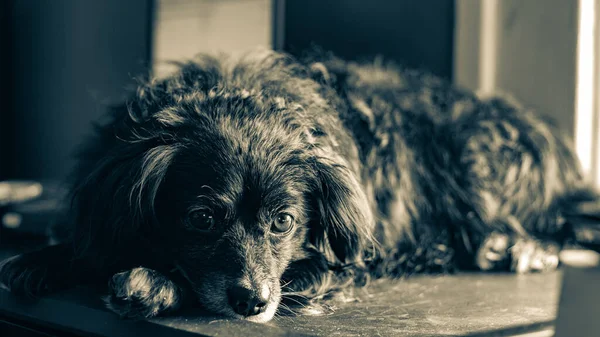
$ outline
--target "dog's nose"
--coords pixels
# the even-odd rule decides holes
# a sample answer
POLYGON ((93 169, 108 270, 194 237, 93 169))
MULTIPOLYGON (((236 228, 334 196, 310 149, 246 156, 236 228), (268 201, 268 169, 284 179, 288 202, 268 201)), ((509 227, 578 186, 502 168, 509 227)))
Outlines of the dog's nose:
POLYGON ((229 303, 236 313, 245 316, 257 315, 264 311, 267 305, 268 299, 263 292, 260 294, 244 287, 238 286, 234 286, 228 290, 229 303))

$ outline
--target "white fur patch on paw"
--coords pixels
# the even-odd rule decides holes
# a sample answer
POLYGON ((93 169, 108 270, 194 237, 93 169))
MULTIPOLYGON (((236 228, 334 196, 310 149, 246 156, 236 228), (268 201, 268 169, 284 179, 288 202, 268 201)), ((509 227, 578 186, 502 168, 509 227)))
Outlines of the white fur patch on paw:
POLYGON ((159 273, 149 269, 143 268, 136 268, 132 270, 116 274, 113 276, 109 286, 110 295, 104 298, 108 308, 122 317, 133 318, 144 318, 153 317, 165 312, 175 310, 179 307, 180 297, 177 286, 171 281, 159 273))
POLYGON ((559 262, 559 258, 558 256, 560 249, 556 244, 525 239, 521 239, 516 241, 514 245, 509 249, 512 257, 511 270, 518 273, 543 272, 555 270, 558 266, 559 262))
POLYGON ((496 269, 499 264, 508 259, 508 251, 510 243, 510 239, 508 235, 498 233, 494 233, 486 238, 478 250, 475 257, 476 265, 482 270, 487 271, 496 269))
POLYGON ((555 270, 559 264, 559 256, 560 248, 556 243, 521 237, 517 238, 505 234, 497 233, 491 233, 484 241, 478 250, 475 259, 477 265, 480 269, 485 271, 494 270, 509 270, 519 273, 542 272, 555 270))

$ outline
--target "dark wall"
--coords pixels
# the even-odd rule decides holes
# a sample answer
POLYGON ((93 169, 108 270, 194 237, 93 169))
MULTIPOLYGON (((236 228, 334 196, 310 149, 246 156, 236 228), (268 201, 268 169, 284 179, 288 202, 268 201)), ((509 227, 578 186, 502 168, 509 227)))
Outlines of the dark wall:
POLYGON ((12 138, 11 126, 13 122, 8 118, 12 117, 13 87, 11 79, 12 79, 11 62, 12 58, 11 41, 12 35, 10 32, 11 25, 10 14, 11 4, 7 1, 0 1, 0 80, 2 81, 0 87, 0 181, 7 176, 9 170, 8 165, 9 157, 12 157, 12 150, 8 145, 12 138))
POLYGON ((283 43, 283 49, 297 55, 314 43, 345 58, 356 59, 378 55, 401 62, 411 67, 424 68, 451 80, 453 59, 454 7, 454 0, 288 0, 279 2, 274 8, 284 15, 282 36, 275 33, 275 44, 283 43))
POLYGON ((0 145, 4 154, 0 159, 0 164, 4 178, 37 179, 63 179, 74 165, 71 156, 75 148, 90 130, 90 122, 97 119, 104 112, 107 105, 123 99, 126 86, 132 83, 131 77, 145 72, 150 59, 151 16, 152 0, 57 0, 10 0, 8 14, 10 30, 4 40, 8 42, 10 75, 9 80, 13 102, 10 108, 3 111, 0 122, 2 135, 0 145))

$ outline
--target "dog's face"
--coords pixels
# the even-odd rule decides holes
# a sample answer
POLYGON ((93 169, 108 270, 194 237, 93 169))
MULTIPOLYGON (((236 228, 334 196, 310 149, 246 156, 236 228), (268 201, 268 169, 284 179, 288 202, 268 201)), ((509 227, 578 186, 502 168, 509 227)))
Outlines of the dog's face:
POLYGON ((170 229, 177 267, 190 283, 202 305, 212 311, 235 317, 244 317, 254 321, 266 321, 272 318, 278 306, 281 295, 280 279, 290 262, 304 257, 303 249, 311 217, 311 169, 300 151, 273 128, 264 131, 243 128, 227 133, 228 118, 209 124, 210 130, 204 125, 195 127, 205 136, 192 142, 174 158, 160 191, 157 206, 159 221, 163 227, 170 229))
POLYGON ((304 287, 319 288, 320 274, 328 273, 328 265, 358 262, 373 225, 370 205, 357 178, 356 167, 357 150, 350 136, 342 129, 336 112, 332 111, 317 92, 317 84, 310 80, 293 77, 277 57, 267 54, 225 71, 216 58, 185 65, 177 75, 139 89, 137 96, 106 132, 112 143, 110 151, 96 145, 90 152, 103 154, 84 175, 78 187, 75 202, 78 226, 77 248, 81 255, 103 256, 109 251, 138 242, 141 236, 153 244, 152 250, 160 251, 189 282, 201 304, 213 312, 260 322, 268 321, 274 316, 282 296, 282 276, 289 271, 288 287, 296 291, 304 287), (310 261, 316 256, 320 264, 319 269, 310 261))

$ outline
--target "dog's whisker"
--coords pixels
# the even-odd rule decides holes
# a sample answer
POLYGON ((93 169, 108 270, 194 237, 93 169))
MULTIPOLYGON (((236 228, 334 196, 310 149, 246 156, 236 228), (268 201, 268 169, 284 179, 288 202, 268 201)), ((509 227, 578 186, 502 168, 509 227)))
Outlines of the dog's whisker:
POLYGON ((301 306, 301 307, 305 307, 307 306, 306 304, 301 302, 302 301, 300 301, 293 298, 287 297, 284 299, 292 301, 301 306))
POLYGON ((285 298, 292 297, 297 297, 308 300, 311 299, 308 296, 300 294, 300 293, 293 292, 289 293, 290 292, 284 292, 286 293, 282 293, 282 297, 287 297, 285 298))
POLYGON ((291 319, 291 316, 295 316, 298 314, 297 310, 292 309, 291 307, 283 303, 281 303, 279 308, 277 309, 276 314, 278 317, 282 318, 286 318, 291 319), (281 312, 285 310, 285 312, 281 312))
POLYGON ((285 283, 280 285, 281 288, 285 288, 286 287, 294 281, 292 280, 290 280, 286 282, 285 283))

